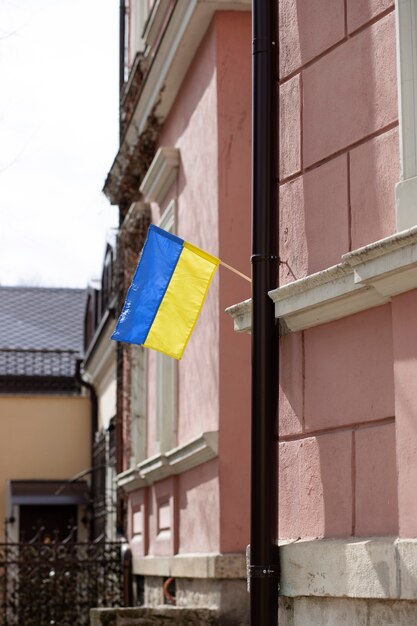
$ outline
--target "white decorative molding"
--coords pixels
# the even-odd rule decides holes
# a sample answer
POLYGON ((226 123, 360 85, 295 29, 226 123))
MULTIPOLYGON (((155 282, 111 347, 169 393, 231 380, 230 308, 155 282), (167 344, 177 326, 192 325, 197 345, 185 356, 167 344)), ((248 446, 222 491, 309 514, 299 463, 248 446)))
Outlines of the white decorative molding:
POLYGON ((395 537, 373 537, 369 538, 327 539, 289 543, 280 547, 280 558, 281 570, 280 591, 282 595, 291 597, 306 596, 322 596, 356 598, 371 598, 413 600, 417 600, 417 539, 399 539, 395 537))
POLYGON ((166 453, 166 457, 170 468, 172 468, 174 474, 178 474, 193 468, 198 465, 202 464, 216 457, 218 453, 218 431, 211 431, 204 433, 200 436, 181 446, 175 448, 166 453))
MULTIPOLYGON (((141 85, 139 96, 119 149, 107 177, 103 190, 113 203, 118 203, 121 182, 126 174, 131 154, 138 148, 141 136, 148 126, 152 114, 162 124, 169 113, 198 48, 214 16, 217 11, 251 11, 251 0, 182 0, 175 3, 169 18, 161 40, 157 45, 154 56, 150 53, 146 60, 149 65, 141 85)), ((155 14, 151 14, 151 20, 159 20, 157 13, 164 12, 164 2, 159 2, 155 14)))
POLYGON ((159 227, 165 230, 174 234, 176 233, 176 206, 177 202, 175 197, 169 203, 167 207, 161 216, 159 223, 159 227))
POLYGON ((160 147, 157 152, 144 178, 140 187, 140 191, 148 202, 155 202, 160 205, 165 198, 168 191, 177 176, 180 160, 180 151, 176 148, 160 147))
POLYGON ((143 33, 143 38, 147 45, 151 48, 155 43, 170 5, 170 0, 155 0, 145 25, 143 33))
MULTIPOLYGON (((156 115, 163 120, 168 114, 197 49, 216 11, 245 10, 251 10, 251 0, 188 0, 177 2, 149 70, 125 138, 127 145, 134 144, 138 135, 144 130, 148 117, 158 102, 156 115)), ((159 16, 155 14, 153 19, 157 20, 159 16)), ((164 3, 160 3, 162 12, 164 3)))
POLYGON ((218 431, 203 432, 201 435, 182 445, 165 452, 146 459, 127 471, 120 473, 116 478, 117 485, 125 491, 129 492, 152 484, 167 477, 185 472, 217 457, 218 453, 218 431))
MULTIPOLYGON (((348 316, 387 303, 395 295, 417 288, 417 226, 343 255, 342 263, 270 291, 269 294, 275 304, 275 316, 283 322, 290 331, 298 331, 348 316)), ((251 327, 250 310, 250 301, 245 301, 226 310, 235 320, 235 326, 241 332, 249 332, 251 327)))
POLYGON ((237 304, 231 306, 226 309, 226 312, 233 317, 234 323, 234 329, 236 332, 251 333, 251 319, 252 303, 250 299, 244 301, 237 304))
POLYGON ((84 369, 89 379, 93 383, 103 376, 106 371, 114 369, 115 373, 116 349, 116 343, 110 339, 116 324, 116 320, 107 312, 95 335, 94 339, 91 343, 91 346, 84 359, 84 369))
POLYGON ((416 193, 417 159, 417 0, 396 0, 396 12, 397 69, 400 142, 401 180, 396 187, 397 215, 397 227, 398 231, 417 225, 417 197, 416 193))

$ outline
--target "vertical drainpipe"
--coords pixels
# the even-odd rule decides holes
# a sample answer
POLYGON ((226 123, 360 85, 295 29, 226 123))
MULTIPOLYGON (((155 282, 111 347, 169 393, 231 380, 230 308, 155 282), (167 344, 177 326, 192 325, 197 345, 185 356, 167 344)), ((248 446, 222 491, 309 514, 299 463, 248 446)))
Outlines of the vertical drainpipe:
POLYGON ((126 27, 126 0, 120 0, 119 15, 119 139, 122 140, 122 123, 121 98, 125 80, 125 55, 126 33, 125 29, 126 27))
POLYGON ((119 92, 121 93, 122 89, 124 85, 125 63, 125 17, 126 15, 125 0, 120 0, 119 15, 119 92))
MULTIPOLYGON (((98 429, 98 400, 96 391, 94 385, 88 382, 83 378, 82 371, 82 359, 76 361, 76 373, 75 377, 81 386, 85 388, 89 391, 91 406, 91 466, 92 470, 91 475, 91 491, 93 503, 93 517, 94 515, 94 508, 96 493, 96 486, 97 482, 94 450, 95 435, 98 429)), ((94 520, 89 529, 91 539, 94 539, 93 535, 94 531, 94 520)))
POLYGON ((278 559, 276 542, 277 528, 277 441, 276 432, 277 412, 277 366, 278 344, 273 302, 268 295, 268 291, 277 285, 278 235, 276 221, 277 204, 276 193, 276 154, 277 150, 275 68, 277 54, 274 39, 275 13, 277 0, 253 0, 252 5, 253 44, 252 85, 252 294, 252 387, 251 476, 251 535, 249 572, 250 580, 250 609, 252 626, 273 626, 278 623, 278 559))

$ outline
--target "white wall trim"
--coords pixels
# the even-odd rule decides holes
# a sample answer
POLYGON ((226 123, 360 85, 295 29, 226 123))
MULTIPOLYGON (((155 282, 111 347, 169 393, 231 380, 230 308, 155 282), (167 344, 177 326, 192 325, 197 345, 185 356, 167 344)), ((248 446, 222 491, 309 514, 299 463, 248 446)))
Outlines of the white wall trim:
POLYGON ((288 597, 307 596, 325 596, 336 597, 417 600, 417 539, 400 539, 396 537, 373 537, 369 538, 327 539, 289 543, 280 547, 280 558, 281 570, 280 593, 288 597))
POLYGON ((148 202, 155 202, 160 205, 163 202, 170 187, 176 178, 178 172, 180 161, 180 151, 176 148, 160 147, 157 152, 146 174, 140 187, 140 191, 148 202))
POLYGON ((396 31, 397 53, 397 71, 399 118, 401 179, 396 188, 397 216, 397 227, 398 231, 417 225, 417 189, 415 177, 417 176, 417 0, 396 0, 396 31))
POLYGON ((169 0, 156 0, 154 5, 152 8, 144 27, 142 36, 147 46, 152 47, 155 43, 163 23, 164 18, 169 7, 169 0))
POLYGON ((172 198, 164 212, 162 214, 159 223, 160 228, 161 228, 176 235, 176 208, 177 202, 176 198, 172 198))
MULTIPOLYGON (((283 321, 289 330, 298 331, 325 323, 387 303, 395 295, 417 288, 417 226, 343 255, 342 263, 270 291, 269 295, 275 304, 275 317, 283 321)), ((226 309, 235 321, 235 329, 241 332, 249 332, 251 327, 250 300, 226 309)))
POLYGON ((88 360, 85 361, 84 369, 88 379, 94 384, 98 380, 103 377, 108 370, 114 371, 114 377, 116 377, 116 371, 115 367, 116 357, 116 342, 111 340, 111 336, 114 330, 117 321, 112 317, 107 319, 107 324, 102 330, 102 335, 94 344, 94 351, 90 353, 88 360))
POLYGON ((234 329, 236 332, 249 333, 251 332, 251 322, 252 302, 250 298, 246 300, 231 306, 226 309, 226 312, 233 318, 234 322, 234 329))
POLYGON ((132 491, 152 484, 167 477, 182 473, 217 457, 218 453, 218 431, 203 432, 204 433, 188 442, 161 454, 150 457, 139 463, 134 467, 124 472, 117 475, 116 479, 118 487, 122 488, 128 493, 132 491))

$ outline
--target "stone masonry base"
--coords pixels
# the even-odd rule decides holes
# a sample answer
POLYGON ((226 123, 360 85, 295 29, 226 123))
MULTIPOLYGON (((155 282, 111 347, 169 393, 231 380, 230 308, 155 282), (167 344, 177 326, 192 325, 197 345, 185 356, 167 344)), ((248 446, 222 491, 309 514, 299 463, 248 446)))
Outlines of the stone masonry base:
POLYGON ((409 601, 396 601, 369 599, 330 598, 314 597, 307 597, 289 598, 281 596, 279 600, 279 626, 417 626, 417 602, 409 601))
POLYGON ((169 626, 173 625, 188 626, 249 626, 249 597, 246 586, 246 580, 240 579, 187 578, 183 577, 176 578, 176 607, 164 605, 163 588, 164 578, 156 576, 145 576, 144 587, 144 595, 145 607, 118 609, 92 609, 91 614, 91 626, 151 626, 158 624, 169 626))
POLYGON ((217 616, 216 611, 205 609, 181 609, 166 606, 157 608, 145 608, 105 609, 92 609, 90 613, 91 622, 91 626, 200 626, 218 626, 220 623, 217 616))

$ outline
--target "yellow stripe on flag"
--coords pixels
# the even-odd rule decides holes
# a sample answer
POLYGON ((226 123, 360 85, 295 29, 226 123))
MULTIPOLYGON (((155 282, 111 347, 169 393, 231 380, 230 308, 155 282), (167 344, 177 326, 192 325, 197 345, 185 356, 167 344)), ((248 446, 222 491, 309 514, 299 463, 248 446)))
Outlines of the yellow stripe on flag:
POLYGON ((158 310, 145 342, 144 346, 164 353, 177 359, 181 358, 189 338, 192 332, 205 299, 210 283, 219 263, 219 260, 185 241, 184 246, 164 297, 158 310))

